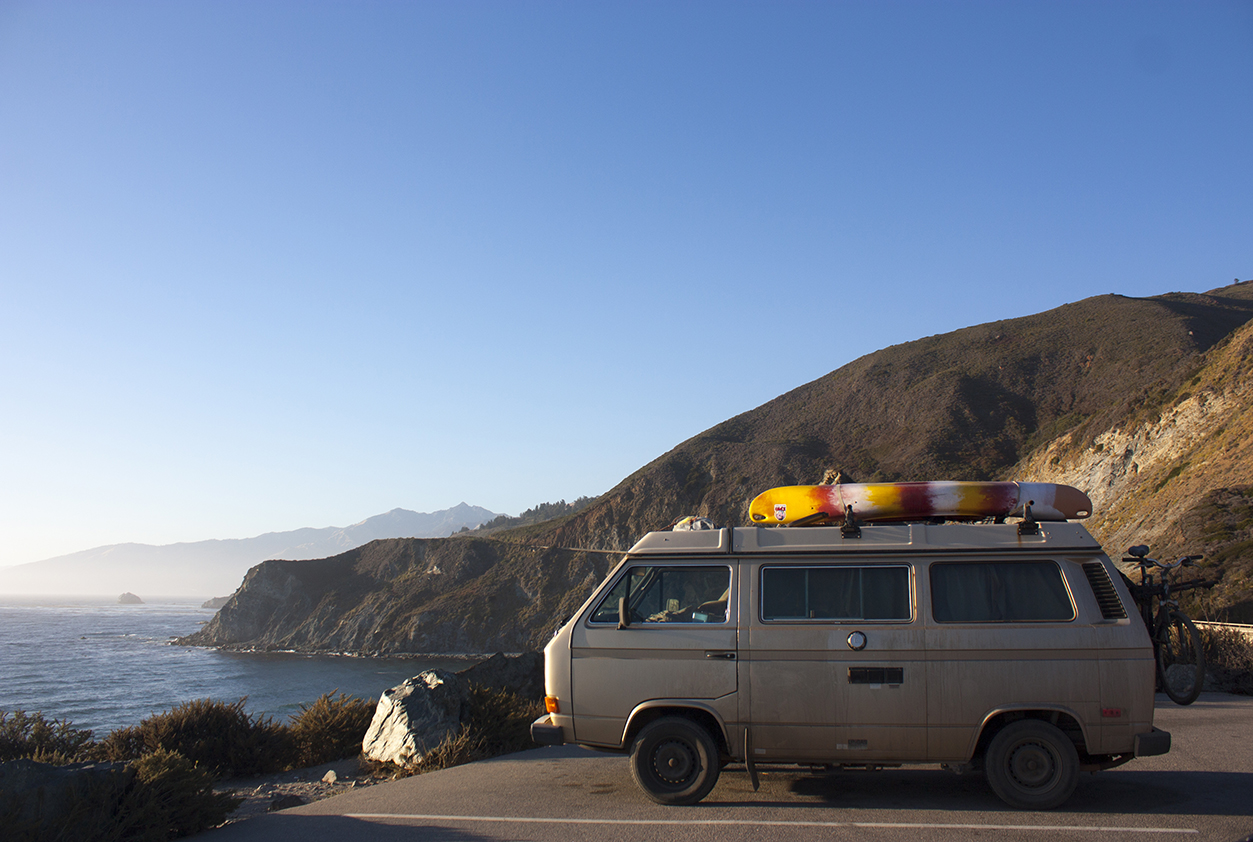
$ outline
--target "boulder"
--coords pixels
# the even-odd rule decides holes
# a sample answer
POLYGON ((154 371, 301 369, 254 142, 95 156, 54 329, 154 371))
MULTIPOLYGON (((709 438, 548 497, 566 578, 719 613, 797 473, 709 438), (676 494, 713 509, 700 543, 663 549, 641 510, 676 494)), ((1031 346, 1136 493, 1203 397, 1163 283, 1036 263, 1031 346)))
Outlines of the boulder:
POLYGON ((544 659, 542 653, 528 652, 515 656, 508 656, 498 652, 485 661, 473 667, 458 671, 458 675, 465 681, 489 688, 510 690, 527 700, 538 700, 544 696, 544 659))
POLYGON ((418 761, 447 737, 460 729, 465 705, 466 682, 455 673, 437 669, 425 671, 384 692, 381 696, 373 718, 362 744, 362 752, 368 759, 405 766, 418 761))
POLYGON ((143 600, 132 592, 125 592, 119 596, 117 600, 118 604, 133 605, 144 604, 143 600))

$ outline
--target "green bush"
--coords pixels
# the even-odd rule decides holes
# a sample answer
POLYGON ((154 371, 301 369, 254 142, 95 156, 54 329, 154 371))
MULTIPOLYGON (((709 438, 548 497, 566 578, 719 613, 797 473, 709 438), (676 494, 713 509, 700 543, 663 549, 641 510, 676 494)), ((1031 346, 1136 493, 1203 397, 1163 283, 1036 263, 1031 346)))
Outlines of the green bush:
POLYGON ((544 712, 543 702, 524 698, 509 690, 488 688, 471 683, 468 700, 467 723, 473 732, 484 741, 484 746, 490 757, 536 747, 530 736, 530 724, 544 712))
POLYGON ((159 748, 135 761, 136 781, 121 801, 116 812, 117 839, 129 842, 163 842, 191 835, 223 823, 232 811, 242 802, 242 798, 213 792, 213 776, 179 753, 159 748))
POLYGON ((71 763, 92 744, 92 731, 75 729, 68 720, 47 720, 41 712, 29 715, 22 711, 8 712, 0 711, 0 762, 24 758, 33 758, 42 762, 71 763))
POLYGON ((94 840, 98 842, 165 842, 221 824, 242 799, 212 792, 217 777, 260 774, 323 763, 356 755, 373 715, 375 703, 333 691, 304 706, 287 726, 251 716, 244 711, 244 698, 232 704, 208 699, 191 701, 143 720, 139 725, 117 729, 96 743, 90 730, 75 729, 68 720, 47 720, 42 715, 0 711, 0 762, 27 757, 38 762, 62 764, 91 761, 126 762, 136 774, 124 791, 85 781, 56 814, 33 822, 27 817, 30 804, 0 802, 0 822, 6 842, 51 842, 55 840, 94 840))
POLYGON ((291 735, 285 727, 268 719, 255 719, 244 711, 245 698, 233 703, 204 699, 190 701, 179 705, 167 712, 148 717, 138 725, 138 734, 119 739, 120 748, 141 743, 145 754, 159 750, 175 751, 220 777, 243 776, 269 773, 289 768, 293 753, 291 735))
POLYGON ((355 698, 333 691, 320 697, 313 703, 301 706, 301 712, 293 717, 289 728, 294 748, 294 764, 298 767, 314 766, 359 754, 363 740, 371 722, 376 706, 374 701, 355 698))
POLYGON ((114 730, 88 750, 89 759, 97 761, 110 762, 128 761, 137 759, 145 753, 143 734, 139 726, 130 726, 114 730))
POLYGON ((14 842, 167 842, 222 824, 243 799, 213 792, 213 777, 176 752, 158 750, 128 764, 130 774, 82 779, 50 805, 38 801, 35 806, 15 802, 0 810, 5 839, 14 842))

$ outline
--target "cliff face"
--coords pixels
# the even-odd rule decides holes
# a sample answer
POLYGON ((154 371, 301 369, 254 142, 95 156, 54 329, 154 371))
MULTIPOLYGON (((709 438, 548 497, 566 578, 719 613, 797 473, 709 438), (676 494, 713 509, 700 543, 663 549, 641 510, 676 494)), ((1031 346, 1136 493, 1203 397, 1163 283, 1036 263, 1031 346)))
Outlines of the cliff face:
POLYGON ((1113 556, 1134 544, 1149 543, 1155 557, 1165 561, 1186 554, 1204 553, 1207 576, 1222 578, 1218 588, 1188 598, 1186 607, 1198 616, 1253 623, 1253 323, 1239 328, 1207 353, 1189 379, 1088 440, 1071 432, 1036 448, 1015 470, 1023 478, 1066 483, 1089 491, 1095 512, 1086 525, 1113 556))
POLYGON ((607 573, 613 558, 607 554, 522 546, 492 539, 395 539, 378 541, 332 558, 312 561, 266 561, 249 571, 242 587, 204 628, 179 643, 244 648, 372 654, 522 651, 542 648, 560 620, 575 611, 607 573))
POLYGON ((747 504, 758 492, 776 485, 819 482, 827 471, 838 468, 858 481, 998 479, 1053 481, 1075 485, 1091 494, 1097 514, 1086 523, 1114 557, 1133 543, 1149 543, 1158 558, 1204 551, 1213 574, 1224 579, 1200 609, 1213 616, 1253 620, 1253 359, 1253 282, 1200 294, 1178 293, 1147 299, 1102 296, 1022 319, 983 325, 878 351, 699 435, 648 464, 578 514, 481 538, 381 540, 333 558, 315 561, 269 561, 250 570, 243 586, 210 624, 184 643, 363 653, 516 651, 542 647, 557 622, 581 605, 618 556, 648 530, 664 528, 683 514, 705 515, 719 524, 747 524, 747 504))

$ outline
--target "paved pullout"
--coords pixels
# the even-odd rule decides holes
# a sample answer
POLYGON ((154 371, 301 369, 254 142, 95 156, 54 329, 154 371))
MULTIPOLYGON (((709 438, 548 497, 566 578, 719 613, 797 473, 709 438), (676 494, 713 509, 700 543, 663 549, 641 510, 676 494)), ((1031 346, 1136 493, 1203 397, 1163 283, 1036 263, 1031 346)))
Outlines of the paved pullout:
POLYGON ((624 758, 570 747, 539 749, 367 788, 201 834, 201 842, 474 842, 485 840, 586 840, 590 842, 650 842, 654 840, 753 842, 850 838, 878 840, 1001 839, 1062 840, 1209 839, 1233 842, 1253 833, 1253 698, 1208 693, 1190 707, 1178 707, 1158 696, 1156 724, 1172 733, 1174 745, 1168 756, 1140 759, 1118 769, 1083 776, 1074 797, 1060 810, 1034 813, 1005 808, 979 775, 958 776, 929 767, 816 775, 785 768, 763 772, 760 792, 754 792, 742 767, 728 767, 708 799, 693 807, 663 807, 650 802, 635 788, 624 758))

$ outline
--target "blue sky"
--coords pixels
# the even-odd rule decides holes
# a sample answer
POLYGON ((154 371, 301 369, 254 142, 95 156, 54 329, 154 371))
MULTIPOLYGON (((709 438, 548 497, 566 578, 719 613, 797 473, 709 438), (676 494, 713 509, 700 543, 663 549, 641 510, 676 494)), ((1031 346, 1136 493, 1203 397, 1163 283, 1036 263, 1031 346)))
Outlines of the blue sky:
POLYGON ((1253 3, 1055 2, 618 2, 0 2, 0 564, 19 563, 113 542, 170 543, 348 523, 397 507, 431 512, 463 501, 514 514, 538 502, 600 493, 688 437, 872 351, 897 343, 1110 292, 1133 296, 1212 288, 1253 276, 1253 3))

